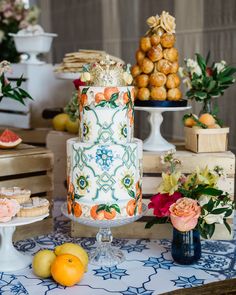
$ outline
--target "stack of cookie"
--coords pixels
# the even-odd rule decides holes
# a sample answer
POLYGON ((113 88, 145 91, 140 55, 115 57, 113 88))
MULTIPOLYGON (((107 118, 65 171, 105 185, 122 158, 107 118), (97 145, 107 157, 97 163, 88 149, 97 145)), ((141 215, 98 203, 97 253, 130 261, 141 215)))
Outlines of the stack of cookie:
MULTIPOLYGON (((10 187, 12 188, 1 187, 0 190, 0 201, 3 200, 10 200, 18 204, 19 208, 16 213, 18 217, 34 217, 46 214, 49 212, 49 203, 47 199, 46 198, 36 197, 31 197, 31 191, 27 189, 23 189, 19 187, 10 187)), ((0 208, 5 205, 4 204, 0 204, 0 208)))
POLYGON ((181 99, 182 95, 179 88, 180 84, 180 79, 177 73, 179 68, 178 59, 178 50, 174 47, 176 39, 175 34, 175 17, 170 16, 168 12, 163 11, 161 16, 153 16, 147 19, 147 23, 150 28, 146 35, 140 39, 139 48, 136 53, 136 64, 132 67, 131 71, 136 88, 136 98, 140 100, 164 100, 177 101, 181 99))
MULTIPOLYGON (((62 63, 57 67, 56 66, 55 72, 58 73, 78 73, 82 72, 83 66, 83 65, 98 62, 103 59, 106 54, 106 52, 105 51, 95 50, 88 50, 82 49, 77 52, 70 53, 66 53, 62 63)), ((110 58, 116 61, 122 62, 120 59, 113 56, 114 57, 110 58)))

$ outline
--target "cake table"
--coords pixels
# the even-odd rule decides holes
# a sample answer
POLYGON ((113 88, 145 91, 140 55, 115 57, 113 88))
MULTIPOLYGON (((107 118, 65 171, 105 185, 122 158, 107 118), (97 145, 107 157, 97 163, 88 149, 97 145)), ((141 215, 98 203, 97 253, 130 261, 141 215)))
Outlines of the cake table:
POLYGON ((28 255, 25 255, 16 250, 12 242, 12 237, 15 230, 17 226, 21 226, 33 223, 42 220, 48 216, 48 213, 40 216, 23 218, 24 217, 15 217, 10 221, 6 223, 0 223, 0 272, 11 272, 19 270, 27 267, 32 261, 32 257, 28 255))
POLYGON ((162 113, 165 112, 174 112, 187 110, 191 108, 191 106, 177 107, 143 107, 137 106, 136 105, 135 110, 140 111, 145 111, 149 113, 149 115, 148 119, 150 123, 151 129, 150 134, 146 140, 144 140, 144 142, 143 149, 147 151, 167 151, 175 148, 175 146, 167 141, 168 140, 165 140, 161 134, 160 129, 163 119, 162 113))

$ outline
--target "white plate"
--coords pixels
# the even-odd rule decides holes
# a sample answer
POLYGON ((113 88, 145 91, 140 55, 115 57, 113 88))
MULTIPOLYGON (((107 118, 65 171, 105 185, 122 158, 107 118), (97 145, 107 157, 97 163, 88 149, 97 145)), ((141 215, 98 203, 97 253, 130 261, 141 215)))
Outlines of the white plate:
POLYGON ((54 73, 56 78, 61 79, 72 80, 79 79, 81 74, 80 72, 74 73, 68 73, 70 72, 66 73, 60 72, 61 73, 56 72, 58 73, 54 73))

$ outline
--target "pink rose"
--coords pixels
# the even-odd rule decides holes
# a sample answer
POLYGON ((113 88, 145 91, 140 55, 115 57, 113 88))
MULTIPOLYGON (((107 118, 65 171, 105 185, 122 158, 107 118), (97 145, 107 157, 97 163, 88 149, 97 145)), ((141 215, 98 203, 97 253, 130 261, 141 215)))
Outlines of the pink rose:
POLYGON ((6 199, 0 199, 0 222, 6 222, 10 221, 12 217, 13 217, 17 214, 20 209, 20 207, 19 203, 15 200, 11 200, 4 198, 6 199))
POLYGON ((199 218, 201 212, 201 208, 198 204, 197 201, 189 198, 182 198, 178 200, 173 204, 170 207, 170 218, 173 226, 178 230, 183 232, 188 231, 189 231, 195 228, 198 222, 198 218, 199 218))
POLYGON ((149 210, 151 208, 153 208, 154 209, 153 214, 158 217, 165 217, 170 215, 170 211, 169 210, 170 206, 174 203, 179 199, 183 197, 182 196, 181 193, 177 192, 176 192, 172 195, 167 194, 169 193, 164 194, 158 193, 158 194, 151 197, 151 201, 148 205, 149 210))

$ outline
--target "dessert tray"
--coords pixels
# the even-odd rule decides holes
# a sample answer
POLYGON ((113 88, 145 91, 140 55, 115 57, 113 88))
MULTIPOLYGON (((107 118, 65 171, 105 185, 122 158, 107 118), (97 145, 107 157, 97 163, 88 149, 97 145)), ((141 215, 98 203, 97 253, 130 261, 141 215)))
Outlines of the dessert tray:
POLYGON ((0 272, 11 272, 19 270, 27 267, 32 261, 32 256, 22 254, 22 253, 16 250, 12 242, 12 238, 14 233, 17 226, 21 226, 33 223, 42 220, 50 214, 45 214, 40 216, 34 217, 26 217, 28 218, 20 217, 14 217, 11 221, 4 223, 0 223, 0 272))

